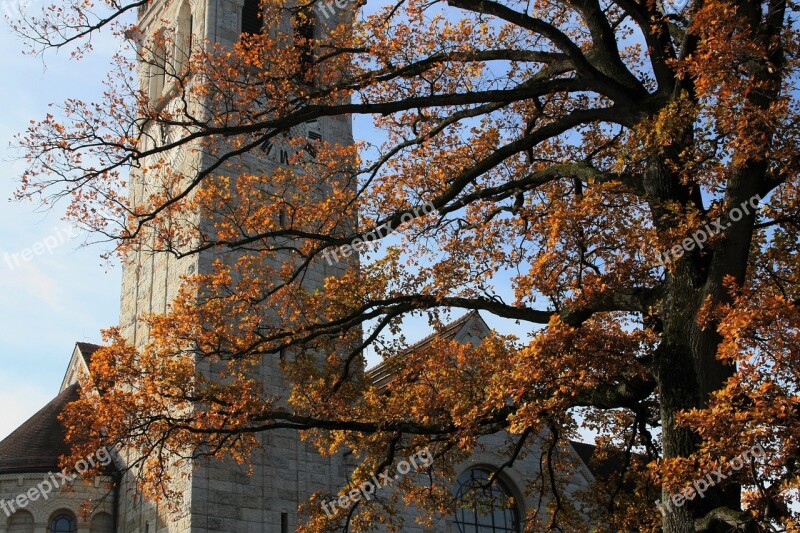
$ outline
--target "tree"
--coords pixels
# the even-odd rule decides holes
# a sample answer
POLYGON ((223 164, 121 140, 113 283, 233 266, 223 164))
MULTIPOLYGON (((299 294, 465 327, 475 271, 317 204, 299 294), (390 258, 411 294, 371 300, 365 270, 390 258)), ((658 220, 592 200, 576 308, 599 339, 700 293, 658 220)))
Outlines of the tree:
MULTIPOLYGON (((320 38, 265 32, 246 35, 232 50, 209 43, 195 48, 177 72, 162 57, 170 35, 140 36, 123 15, 148 1, 131 3, 107 2, 108 17, 93 19, 91 4, 76 2, 19 26, 35 50, 78 44, 107 25, 136 45, 111 73, 106 99, 97 106, 69 100, 63 121, 52 117, 34 123, 21 139, 30 162, 19 195, 71 196, 70 214, 90 229, 116 241, 122 254, 142 246, 183 257, 215 249, 221 258, 211 270, 188 277, 168 314, 148 317, 152 340, 141 350, 129 345, 117 329, 108 332, 109 347, 96 354, 85 397, 71 408, 68 420, 100 441, 138 450, 152 470, 173 454, 232 456, 245 461, 257 434, 277 428, 304 430, 327 452, 350 445, 364 461, 356 476, 385 468, 405 449, 431 445, 442 469, 469 452, 478 436, 507 430, 522 443, 544 427, 554 439, 565 439, 582 426, 600 430, 604 447, 632 456, 624 482, 660 482, 665 500, 757 444, 766 453, 662 518, 664 532, 796 528, 797 514, 786 505, 792 489, 797 489, 800 382, 798 256, 798 37, 795 2, 706 0, 673 7, 656 0, 398 2, 342 23, 320 38), (363 374, 362 355, 367 346, 390 358, 405 346, 389 339, 406 315, 427 315, 435 326, 452 310, 472 310, 541 327, 530 339, 493 335, 476 348, 447 345, 400 359, 389 395, 378 393, 363 374), (348 146, 316 141, 308 158, 295 128, 310 120, 351 114, 372 117, 384 140, 348 146), (297 358, 283 366, 295 385, 288 408, 251 378, 253 365, 288 348, 297 358), (290 165, 270 175, 239 173, 238 158, 280 138, 293 147, 290 165), (361 260, 345 262, 346 273, 326 279, 324 291, 308 291, 303 279, 311 267, 360 238, 361 260), (174 88, 173 107, 149 98, 132 78, 135 60, 157 65, 174 88), (214 155, 214 163, 187 174, 172 167, 170 155, 183 148, 214 155), (180 137, 158 147, 141 142, 152 123, 180 129, 180 137), (153 186, 144 201, 131 202, 125 191, 128 170, 153 186), (510 278, 515 300, 499 298, 496 284, 510 278), (376 250, 387 234, 402 235, 402 242, 376 250), (280 251, 293 260, 276 267, 270 260, 280 251), (264 309, 274 310, 281 320, 263 321, 264 309), (196 224, 198 211, 214 223, 196 224)), ((611 529, 648 528, 660 516, 651 501, 612 498, 605 503, 611 529)), ((264 28, 314 7, 262 0, 264 28)), ((568 503, 558 497, 549 517, 534 517, 541 529, 568 528, 568 503)), ((408 500, 441 510, 447 491, 405 489, 408 500)), ((152 493, 164 488, 156 474, 141 481, 152 493)), ((325 516, 314 516, 307 527, 321 528, 325 516)), ((362 519, 377 517, 364 505, 362 519)))

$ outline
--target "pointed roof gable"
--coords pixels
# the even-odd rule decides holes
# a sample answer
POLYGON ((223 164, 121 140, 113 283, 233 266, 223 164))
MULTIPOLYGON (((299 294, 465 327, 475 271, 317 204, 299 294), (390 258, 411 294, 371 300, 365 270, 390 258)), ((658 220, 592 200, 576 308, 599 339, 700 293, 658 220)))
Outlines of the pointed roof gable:
POLYGON ((96 344, 83 342, 76 342, 71 359, 61 385, 60 390, 61 391, 78 382, 78 377, 82 374, 88 374, 91 361, 91 357, 101 346, 96 344))
MULTIPOLYGON (((625 457, 625 453, 621 451, 613 451, 609 453, 602 459, 596 458, 595 453, 598 447, 592 444, 571 440, 570 444, 587 469, 596 480, 606 481, 610 479, 613 475, 622 473, 626 462, 631 460, 625 457)), ((633 484, 626 482, 623 485, 623 489, 630 492, 634 490, 633 484)), ((631 458, 638 459, 645 459, 644 455, 634 452, 631 458)))
POLYGON ((393 376, 397 369, 396 361, 408 354, 424 348, 437 339, 453 339, 459 342, 470 342, 481 339, 487 335, 490 331, 488 326, 477 311, 471 311, 465 315, 445 326, 439 331, 427 336, 394 356, 383 361, 366 372, 374 385, 381 389, 385 388, 391 381, 393 376))
POLYGON ((102 346, 92 343, 82 342, 76 342, 76 346, 80 351, 87 365, 89 364, 91 359, 91 355, 102 346))
POLYGON ((78 399, 79 395, 78 384, 73 384, 65 389, 55 398, 25 422, 0 443, 0 474, 48 472, 58 470, 60 456, 69 452, 65 441, 66 431, 59 419, 66 405, 78 399))

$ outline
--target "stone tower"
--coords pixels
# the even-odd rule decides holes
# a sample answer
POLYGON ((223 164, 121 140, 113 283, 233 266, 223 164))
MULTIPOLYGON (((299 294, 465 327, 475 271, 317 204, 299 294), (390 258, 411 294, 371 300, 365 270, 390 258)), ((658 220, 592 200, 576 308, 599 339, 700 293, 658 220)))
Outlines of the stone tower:
MULTIPOLYGON (((120 530, 129 533, 184 532, 261 532, 287 533, 295 530, 298 522, 297 505, 316 491, 336 492, 343 482, 344 469, 339 457, 322 457, 299 439, 294 431, 272 431, 262 436, 262 446, 253 458, 254 473, 249 476, 240 465, 217 462, 188 466, 174 475, 175 487, 185 497, 177 514, 162 506, 141 502, 130 479, 123 483, 118 511, 120 530)), ((171 32, 165 47, 154 43, 143 55, 152 58, 140 63, 139 76, 143 89, 155 105, 172 106, 169 67, 181 64, 191 48, 207 41, 231 47, 242 34, 258 28, 258 2, 251 0, 155 0, 139 12, 139 28, 143 44, 161 32, 171 32)), ((166 253, 137 248, 128 254, 123 265, 120 324, 124 337, 135 346, 141 347, 148 341, 148 330, 139 318, 148 313, 164 313, 181 286, 181 276, 206 271, 217 256, 213 250, 179 259, 166 253)), ((352 126, 348 117, 322 118, 307 126, 309 134, 329 142, 352 144, 352 126)), ((268 147, 243 156, 244 169, 267 172, 288 161, 281 148, 268 147)), ((209 157, 196 151, 186 150, 178 154, 167 154, 169 164, 189 175, 209 164, 209 157)), ((288 385, 276 361, 266 358, 259 372, 269 389, 285 397, 288 385)), ((153 182, 157 173, 131 176, 130 196, 134 205, 146 201, 159 184, 153 182)), ((145 124, 142 143, 145 149, 174 140, 178 132, 145 124)), ((321 286, 324 277, 343 271, 344 263, 332 266, 320 262, 307 276, 310 283, 321 286)), ((336 21, 336 13, 324 12, 312 28, 318 38, 336 21)), ((195 223, 204 224, 197 212, 195 223)))

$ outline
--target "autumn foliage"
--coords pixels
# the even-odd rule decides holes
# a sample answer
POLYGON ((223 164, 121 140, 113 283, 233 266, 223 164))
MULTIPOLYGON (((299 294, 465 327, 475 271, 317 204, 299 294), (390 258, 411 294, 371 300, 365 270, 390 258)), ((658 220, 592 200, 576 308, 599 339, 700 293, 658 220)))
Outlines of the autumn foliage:
MULTIPOLYGON (((800 441, 800 208, 797 5, 794 1, 693 1, 674 7, 657 0, 454 0, 424 3, 409 0, 345 12, 310 39, 291 30, 315 5, 262 0, 264 31, 227 46, 196 39, 185 62, 159 61, 159 50, 173 49, 175 34, 146 35, 125 15, 149 4, 105 1, 108 18, 92 19, 92 2, 68 2, 19 27, 35 50, 73 45, 80 56, 87 35, 106 27, 133 46, 118 56, 102 102, 65 101, 61 115, 35 122, 20 139, 30 161, 19 194, 70 198, 70 216, 89 230, 116 240, 121 257, 145 250, 214 260, 186 279, 168 312, 141 317, 149 327, 149 342, 135 347, 117 328, 107 332, 108 347, 95 354, 84 397, 68 412, 77 457, 100 442, 139 452, 142 488, 153 496, 169 494, 169 467, 176 458, 231 457, 245 463, 261 432, 294 427, 328 454, 350 448, 362 462, 353 477, 366 476, 427 445, 437 455, 430 486, 401 485, 403 501, 440 514, 450 512, 452 465, 471 452, 479 436, 505 431, 518 443, 546 433, 554 448, 588 428, 598 432, 601 452, 623 458, 619 475, 578 503, 556 496, 546 516, 527 516, 529 529, 579 531, 576 508, 592 504, 606 531, 721 531, 800 530, 789 500, 798 489, 800 441), (435 328, 466 309, 536 327, 533 335, 491 335, 475 348, 444 342, 407 355, 400 327, 407 316, 426 316, 435 328), (667 498, 757 443, 766 455, 663 519, 652 501, 652 491, 667 498), (351 144, 323 138, 307 146, 308 121, 348 119, 370 117, 374 128, 351 144), (378 227, 391 227, 391 234, 336 265, 318 285, 306 278, 325 265, 323 255, 378 227), (401 354, 389 392, 376 389, 363 371, 366 350, 388 358, 401 354), (288 399, 262 385, 257 373, 266 358, 283 369, 294 385, 288 399), (292 159, 268 172, 249 166, 246 158, 281 141, 292 159), (137 64, 164 68, 167 97, 153 98, 136 78, 137 64), (700 247, 682 243, 715 219, 725 225, 700 247), (174 162, 178 151, 204 155, 190 172, 174 162), (400 225, 401 218, 428 201, 437 211, 400 225), (167 142, 150 142, 160 126, 174 133, 167 142), (762 200, 746 213, 732 211, 757 196, 762 200), (660 264, 657 258, 679 246, 671 261, 660 264)), ((390 510, 364 504, 352 518, 352 527, 394 520, 390 510)), ((307 532, 330 525, 316 505, 309 505, 307 532)), ((558 484, 542 479, 535 489, 558 493, 558 484)))

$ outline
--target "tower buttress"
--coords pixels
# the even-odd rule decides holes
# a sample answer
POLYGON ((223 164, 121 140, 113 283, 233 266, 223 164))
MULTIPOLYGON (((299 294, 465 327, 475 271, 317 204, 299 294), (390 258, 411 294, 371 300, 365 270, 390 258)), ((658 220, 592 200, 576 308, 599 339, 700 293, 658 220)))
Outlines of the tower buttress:
MULTIPOLYGON (((174 488, 185 498, 176 511, 142 501, 130 476, 123 481, 119 509, 119 530, 126 533, 189 532, 293 532, 298 525, 297 506, 318 490, 330 492, 344 483, 344 468, 339 457, 322 457, 308 444, 301 442, 296 431, 270 431, 262 437, 262 445, 254 454, 252 475, 245 474, 243 466, 219 462, 198 464, 184 463, 172 476, 174 488)), ((140 10, 138 29, 141 35, 141 51, 138 71, 142 90, 152 105, 178 114, 175 92, 176 75, 187 62, 192 48, 207 42, 232 46, 248 26, 252 0, 157 0, 140 10)), ((142 316, 167 312, 183 281, 184 276, 206 272, 221 253, 211 249, 181 258, 157 249, 157 241, 152 231, 124 258, 121 294, 120 328, 127 341, 141 350, 150 337, 142 316)), ((354 143, 350 117, 326 117, 304 126, 310 135, 328 142, 348 145, 354 143)), ((130 198, 134 207, 146 207, 152 195, 160 193, 166 182, 152 169, 147 172, 133 172, 130 181, 130 198)), ((277 146, 241 155, 239 162, 246 171, 269 173, 288 162, 283 148, 277 146)), ((211 164, 215 158, 198 150, 184 149, 159 155, 172 167, 188 177, 211 164)), ((166 144, 185 134, 176 128, 143 122, 140 148, 147 150, 166 144)), ((266 358, 260 368, 260 378, 273 394, 287 397, 289 385, 276 358, 266 358)), ((321 288, 325 277, 345 271, 346 262, 330 265, 318 260, 306 276, 312 288, 321 288)), ((322 32, 338 22, 327 15, 319 19, 313 31, 322 32)), ((189 214, 186 223, 203 227, 209 224, 203 213, 189 214)), ((278 252, 277 263, 291 259, 287 252, 278 252)), ((188 102, 202 115, 202 102, 188 102)))

